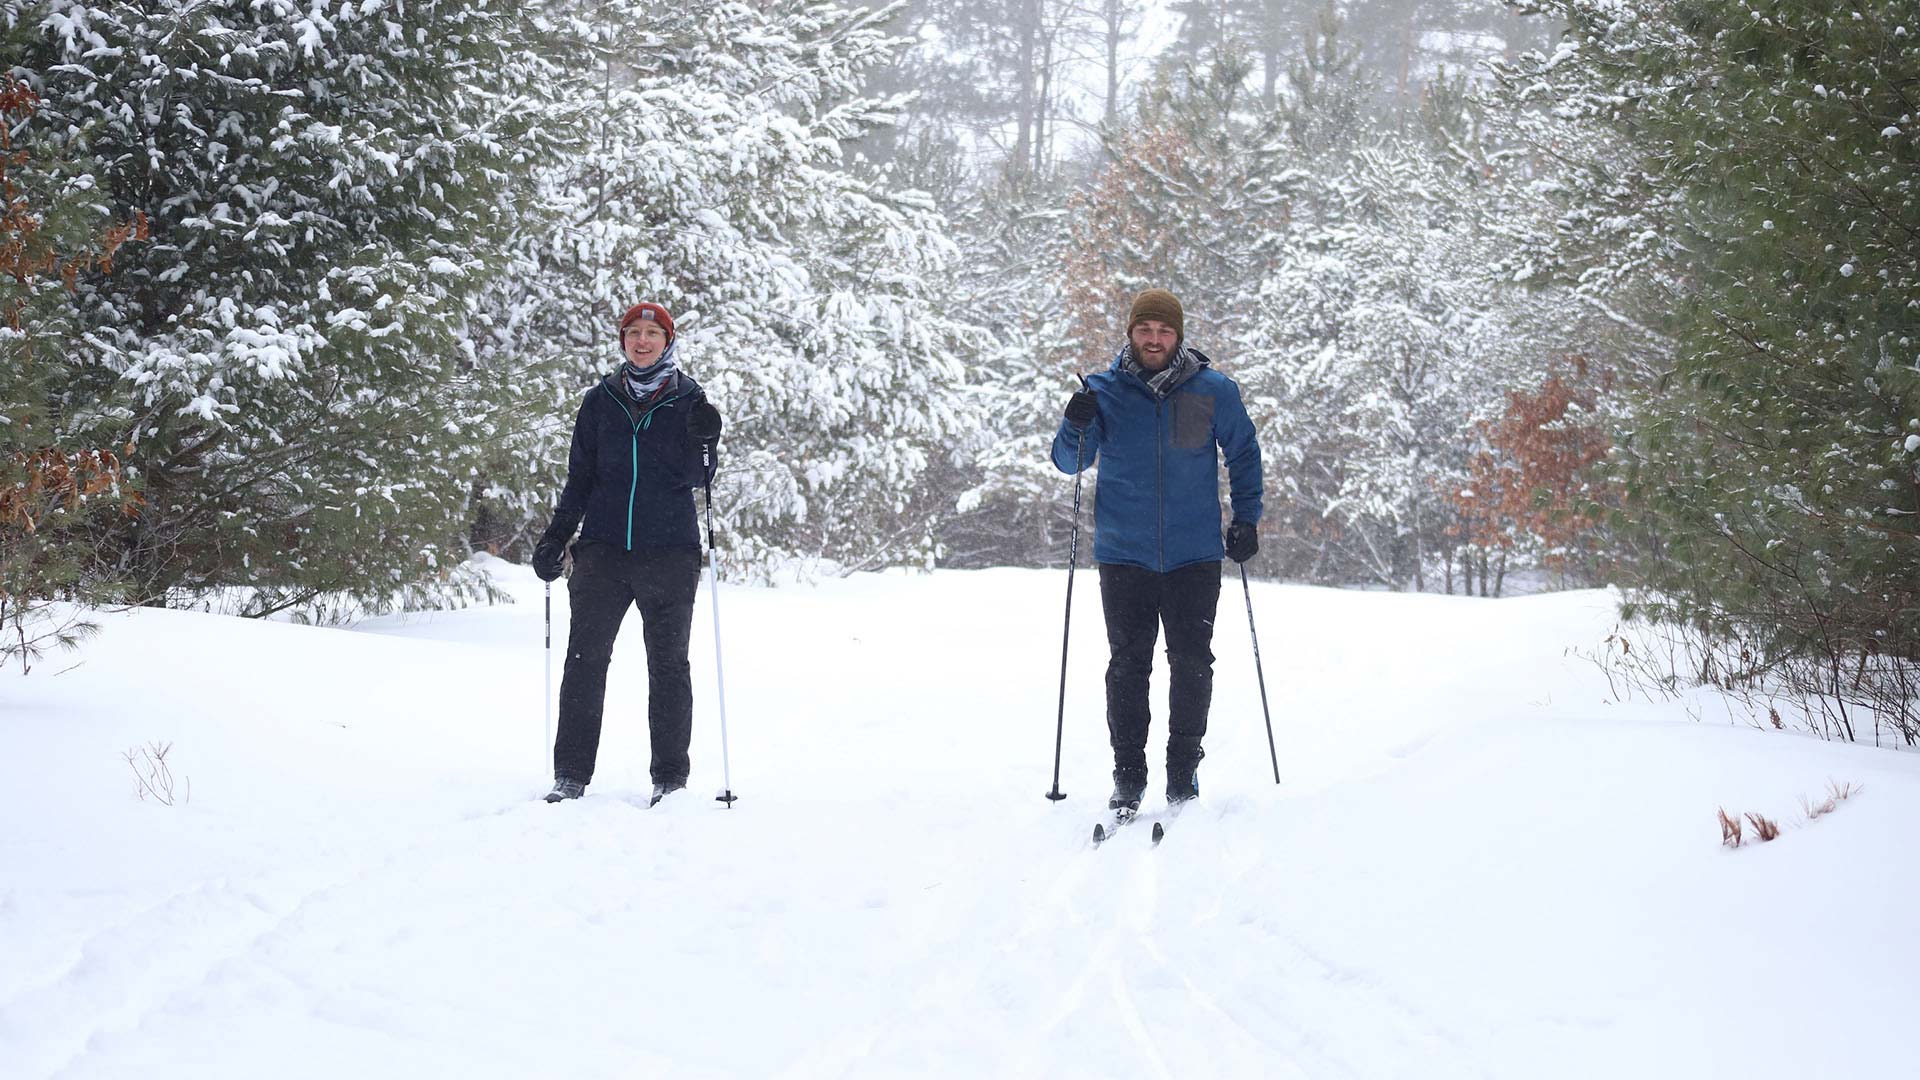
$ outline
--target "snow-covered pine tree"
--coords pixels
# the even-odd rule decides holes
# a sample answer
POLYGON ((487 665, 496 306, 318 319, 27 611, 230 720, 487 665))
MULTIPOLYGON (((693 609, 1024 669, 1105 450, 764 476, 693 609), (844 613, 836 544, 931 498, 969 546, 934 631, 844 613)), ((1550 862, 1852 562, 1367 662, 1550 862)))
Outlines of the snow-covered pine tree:
MULTIPOLYGON (((1642 566, 1650 611, 1747 642, 1755 669, 1776 673, 1808 660, 1833 698, 1860 703, 1879 677, 1911 687, 1913 658, 1920 657, 1920 604, 1912 571, 1920 510, 1920 270, 1914 256, 1920 221, 1920 111, 1911 89, 1920 75, 1920 7, 1909 0, 1841 9, 1808 0, 1698 0, 1681 8, 1647 0, 1564 0, 1540 4, 1573 28, 1555 56, 1532 58, 1529 68, 1559 86, 1617 88, 1611 102, 1594 92, 1568 97, 1633 141, 1648 188, 1667 193, 1673 251, 1664 270, 1686 286, 1672 298, 1676 344, 1666 377, 1649 387, 1623 465, 1629 515, 1662 545, 1642 566)), ((1910 691, 1900 690, 1895 707, 1911 720, 1910 691)))
POLYGON ((954 512, 941 531, 946 560, 964 566, 1057 564, 1065 559, 1071 511, 1070 484, 1050 462, 1049 447, 1077 366, 1060 362, 1068 352, 1065 310, 1058 282, 1069 226, 1057 190, 1004 181, 985 185, 952 215, 963 250, 953 309, 964 313, 975 380, 968 390, 974 401, 975 426, 963 437, 964 456, 947 471, 954 512))
POLYGON ((125 466, 144 494, 141 511, 114 531, 101 555, 130 597, 153 603, 212 588, 247 585, 239 609, 256 615, 335 595, 382 607, 410 588, 455 589, 466 547, 460 531, 474 446, 493 437, 491 389, 471 368, 461 301, 485 272, 505 210, 517 196, 506 151, 516 121, 493 76, 525 42, 518 7, 473 0, 376 0, 324 8, 282 0, 226 3, 79 4, 6 0, 0 16, 21 47, 8 60, 41 96, 54 156, 92 164, 85 183, 115 218, 145 212, 153 239, 126 249, 111 276, 82 278, 75 299, 76 333, 60 344, 64 423, 127 450, 125 466))
POLYGON ((1445 215, 1443 168, 1402 140, 1357 153, 1348 174, 1330 179, 1344 198, 1316 200, 1331 217, 1296 224, 1287 253, 1268 277, 1246 384, 1276 455, 1276 530, 1288 530, 1302 542, 1288 546, 1294 558, 1312 561, 1287 568, 1322 580, 1363 579, 1393 587, 1421 587, 1449 521, 1443 495, 1463 473, 1475 406, 1495 380, 1473 323, 1484 315, 1487 283, 1467 261, 1471 225, 1445 215))
POLYGON ((139 506, 115 447, 91 442, 94 433, 70 426, 57 403, 62 394, 61 342, 74 335, 67 290, 81 274, 107 273, 124 243, 146 239, 143 219, 116 223, 90 196, 86 169, 48 156, 37 94, 11 73, 0 73, 0 662, 17 658, 24 670, 50 647, 71 647, 95 627, 77 608, 56 615, 48 602, 112 599, 113 591, 94 560, 99 541, 118 518, 139 506))
POLYGON ((1182 17, 1173 49, 1186 57, 1196 58, 1229 50, 1252 59, 1251 84, 1258 87, 1262 101, 1270 106, 1276 103, 1276 90, 1284 81, 1284 58, 1295 41, 1298 29, 1310 18, 1310 10, 1319 0, 1172 0, 1168 8, 1182 17))
POLYGON ((702 0, 669 8, 622 1, 566 4, 554 21, 566 41, 539 110, 570 128, 576 152, 541 163, 533 202, 551 213, 523 224, 510 243, 517 269, 478 307, 487 315, 486 364, 513 369, 537 357, 533 378, 552 394, 544 415, 486 482, 496 514, 537 528, 558 491, 572 411, 591 381, 619 362, 613 326, 622 310, 641 298, 662 302, 677 315, 679 358, 728 418, 715 502, 724 565, 763 573, 782 558, 803 557, 846 569, 933 558, 923 481, 930 462, 968 428, 957 323, 939 301, 955 250, 926 195, 894 189, 885 172, 848 158, 847 146, 896 117, 900 101, 865 95, 862 81, 901 46, 884 28, 890 13, 787 0, 765 4, 702 0))
POLYGON ((1150 286, 1168 288, 1183 300, 1189 326, 1202 331, 1190 344, 1214 352, 1232 372, 1233 352, 1254 312, 1254 285, 1276 251, 1276 231, 1303 176, 1290 166, 1276 114, 1262 108, 1245 86, 1251 67, 1245 56, 1228 49, 1207 63, 1180 65, 1169 70, 1142 102, 1136 122, 1111 136, 1107 149, 1110 162, 1098 172, 1088 190, 1069 202, 1071 237, 1065 270, 1071 356, 1062 358, 1087 369, 1104 367, 1117 347, 1128 302, 1135 293, 1150 286))
POLYGON ((1369 580, 1398 585, 1413 577, 1408 513, 1422 484, 1409 465, 1430 447, 1403 414, 1412 407, 1430 418, 1446 409, 1442 395, 1422 395, 1421 374, 1437 359, 1424 348, 1436 335, 1431 317, 1408 319, 1397 285, 1418 286, 1420 271, 1388 226, 1405 194, 1367 185, 1363 160, 1376 174, 1391 173, 1418 160, 1377 150, 1382 136, 1362 118, 1371 80, 1341 35, 1341 24, 1328 7, 1304 28, 1272 138, 1294 169, 1292 182, 1271 230, 1271 256, 1255 266, 1238 376, 1267 454, 1268 499, 1262 562, 1271 573, 1329 582, 1369 580), (1382 335, 1400 339, 1407 349, 1369 350, 1382 335))
POLYGON ((1288 136, 1307 179, 1290 205, 1279 254, 1262 281, 1243 382, 1269 454, 1269 565, 1288 575, 1329 582, 1369 581, 1396 587, 1427 588, 1435 573, 1445 582, 1460 532, 1457 505, 1471 455, 1483 447, 1479 423, 1502 413, 1508 390, 1538 386, 1557 357, 1582 344, 1583 319, 1502 283, 1502 262, 1515 246, 1515 233, 1542 226, 1548 207, 1478 119, 1479 105, 1460 79, 1441 70, 1425 81, 1417 106, 1372 129, 1351 122, 1355 102, 1366 99, 1366 73, 1354 67, 1337 19, 1318 22, 1293 73, 1287 106, 1288 136))
MULTIPOLYGON (((1506 228, 1510 249, 1496 266, 1502 277, 1534 289, 1568 293, 1577 304, 1547 299, 1555 309, 1591 311, 1611 326, 1611 352, 1635 379, 1657 378, 1673 348, 1673 298, 1683 287, 1680 220, 1686 199, 1685 189, 1660 176, 1633 118, 1637 101, 1681 92, 1685 77, 1682 72, 1620 81, 1619 73, 1589 61, 1595 49, 1627 55, 1649 46, 1664 32, 1659 21, 1640 18, 1634 5, 1622 5, 1619 19, 1590 43, 1568 38, 1548 51, 1528 51, 1491 65, 1495 83, 1485 115, 1493 148, 1487 159, 1505 181, 1499 190, 1503 199, 1520 202, 1506 228)), ((1516 5, 1550 26, 1565 17, 1558 0, 1528 0, 1516 5)))

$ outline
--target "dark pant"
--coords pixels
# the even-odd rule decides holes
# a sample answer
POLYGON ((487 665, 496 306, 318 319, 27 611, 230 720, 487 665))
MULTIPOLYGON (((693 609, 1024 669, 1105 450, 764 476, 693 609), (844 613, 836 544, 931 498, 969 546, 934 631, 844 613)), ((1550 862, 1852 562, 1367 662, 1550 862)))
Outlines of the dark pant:
POLYGON ((653 782, 684 784, 689 773, 692 697, 688 651, 701 559, 698 547, 652 547, 627 551, 609 544, 583 540, 574 547, 574 570, 568 582, 571 616, 554 755, 555 774, 587 783, 592 780, 601 732, 607 673, 616 637, 630 605, 640 608, 649 675, 648 714, 652 750, 651 775, 653 782))
POLYGON ((1147 772, 1146 749, 1150 725, 1149 688, 1153 651, 1162 622, 1165 626, 1170 673, 1168 770, 1191 772, 1202 756, 1201 742, 1206 732, 1211 695, 1213 655, 1210 647, 1221 584, 1221 563, 1213 560, 1161 573, 1130 565, 1100 563, 1101 596, 1111 657, 1106 676, 1107 714, 1116 775, 1145 784, 1147 772))

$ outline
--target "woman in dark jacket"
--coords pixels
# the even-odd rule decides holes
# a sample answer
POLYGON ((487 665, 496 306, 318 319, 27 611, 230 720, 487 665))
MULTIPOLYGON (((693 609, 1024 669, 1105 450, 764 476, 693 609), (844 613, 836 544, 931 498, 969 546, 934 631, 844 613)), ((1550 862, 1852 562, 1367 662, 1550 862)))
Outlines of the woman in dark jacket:
POLYGON ((639 607, 648 661, 652 802, 684 786, 688 776, 692 697, 688 651, 701 559, 693 490, 710 482, 721 418, 697 384, 676 367, 673 317, 659 304, 641 303, 628 310, 618 326, 625 363, 586 394, 575 421, 565 485, 551 523, 534 550, 533 567, 543 582, 560 577, 570 542, 574 568, 568 582, 571 616, 554 755, 555 783, 547 802, 580 797, 593 776, 601 729, 607 672, 615 639, 629 607, 639 607))

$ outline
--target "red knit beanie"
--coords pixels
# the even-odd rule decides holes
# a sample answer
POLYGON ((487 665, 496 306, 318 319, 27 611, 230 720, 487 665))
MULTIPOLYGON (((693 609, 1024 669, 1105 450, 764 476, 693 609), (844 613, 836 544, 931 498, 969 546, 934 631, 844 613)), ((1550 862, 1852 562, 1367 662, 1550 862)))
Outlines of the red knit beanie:
POLYGON ((665 307, 651 302, 642 302, 631 307, 620 320, 617 336, 624 345, 624 331, 636 321, 649 320, 658 324, 665 332, 668 343, 672 342, 675 333, 674 320, 665 307))

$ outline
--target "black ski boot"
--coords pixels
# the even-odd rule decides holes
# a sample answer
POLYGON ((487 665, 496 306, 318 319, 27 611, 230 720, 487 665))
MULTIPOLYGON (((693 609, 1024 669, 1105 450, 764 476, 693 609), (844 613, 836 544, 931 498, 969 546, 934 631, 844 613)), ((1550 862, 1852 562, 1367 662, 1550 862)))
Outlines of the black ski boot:
POLYGON ((664 798, 671 793, 681 790, 685 787, 685 782, 655 782, 649 802, 649 808, 656 805, 664 798))
POLYGON ((1166 797, 1169 806, 1177 808, 1199 796, 1199 788, 1197 778, 1197 764, 1183 767, 1169 767, 1167 780, 1166 797))
POLYGON ((557 776, 553 788, 545 797, 545 801, 549 803, 556 803, 566 800, 579 798, 584 794, 585 783, 565 776, 557 776))
POLYGON ((1117 820, 1126 820, 1137 814, 1146 788, 1146 778, 1144 774, 1126 770, 1115 770, 1114 777, 1115 787, 1109 801, 1109 810, 1113 812, 1117 820))
POLYGON ((1168 742, 1166 797, 1169 807, 1176 808, 1198 797, 1197 767, 1205 755, 1197 738, 1174 737, 1168 742))

